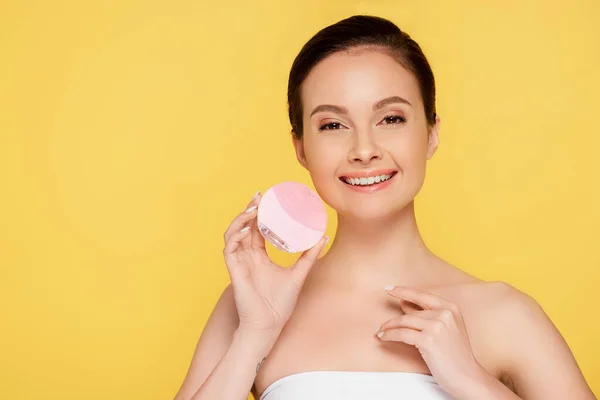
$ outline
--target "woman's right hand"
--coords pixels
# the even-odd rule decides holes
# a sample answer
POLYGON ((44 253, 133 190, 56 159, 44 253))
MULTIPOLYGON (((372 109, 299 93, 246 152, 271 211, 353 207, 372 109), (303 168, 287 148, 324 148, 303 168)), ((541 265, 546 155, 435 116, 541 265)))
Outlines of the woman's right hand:
POLYGON ((258 229, 256 217, 261 196, 258 191, 245 211, 239 214, 232 222, 224 235, 225 246, 223 251, 225 260, 230 277, 239 320, 239 328, 262 331, 278 332, 282 329, 294 310, 300 290, 303 285, 307 275, 327 241, 329 237, 324 237, 313 247, 303 253, 292 267, 286 268, 279 266, 271 261, 265 249, 265 240, 258 229))

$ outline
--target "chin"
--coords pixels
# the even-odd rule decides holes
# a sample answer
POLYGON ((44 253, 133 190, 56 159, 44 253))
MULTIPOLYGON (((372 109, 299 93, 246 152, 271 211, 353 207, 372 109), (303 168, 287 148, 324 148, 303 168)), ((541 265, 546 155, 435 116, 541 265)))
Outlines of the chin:
POLYGON ((361 201, 351 200, 346 198, 332 206, 337 212, 341 218, 355 220, 365 222, 379 222, 383 223, 398 217, 414 199, 409 199, 396 197, 395 199, 383 200, 385 199, 377 199, 377 201, 367 201, 370 199, 365 199, 361 201))

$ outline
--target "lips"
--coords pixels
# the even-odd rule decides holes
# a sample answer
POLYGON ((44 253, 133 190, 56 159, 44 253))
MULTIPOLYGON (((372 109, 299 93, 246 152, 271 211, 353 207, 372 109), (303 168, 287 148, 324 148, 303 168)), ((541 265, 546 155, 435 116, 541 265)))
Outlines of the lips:
POLYGON ((387 181, 393 178, 397 171, 389 169, 384 170, 362 171, 350 173, 343 175, 339 179, 346 184, 357 187, 366 187, 375 186, 379 184, 387 181))
POLYGON ((339 178, 361 178, 366 177, 364 178, 374 177, 378 175, 382 175, 391 174, 398 172, 394 169, 378 169, 380 170, 359 171, 349 172, 344 174, 339 178))

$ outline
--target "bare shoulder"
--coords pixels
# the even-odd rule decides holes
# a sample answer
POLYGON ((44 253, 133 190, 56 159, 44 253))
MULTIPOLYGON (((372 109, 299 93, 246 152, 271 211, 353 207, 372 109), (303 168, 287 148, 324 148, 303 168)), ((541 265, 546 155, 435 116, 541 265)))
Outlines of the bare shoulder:
POLYGON ((542 307, 534 297, 506 282, 500 281, 475 281, 466 283, 442 287, 437 290, 440 296, 444 297, 453 302, 460 308, 465 318, 465 322, 475 331, 484 334, 488 343, 492 341, 495 348, 502 349, 502 354, 510 346, 513 340, 521 340, 533 334, 556 332, 556 329, 542 307))
POLYGON ((468 282, 433 288, 442 296, 447 296, 449 300, 456 302, 459 306, 467 308, 474 311, 495 311, 503 314, 510 310, 513 311, 517 308, 522 311, 533 308, 539 308, 539 305, 533 297, 511 285, 502 281, 492 281, 472 280, 468 282))
POLYGON ((519 334, 519 329, 528 329, 525 325, 519 322, 530 314, 540 313, 541 308, 532 297, 508 283, 501 281, 484 281, 477 279, 465 279, 464 281, 447 285, 438 286, 430 289, 431 292, 454 303, 460 309, 467 330, 474 354, 483 366, 494 376, 505 379, 507 375, 506 349, 511 347, 509 341, 519 334))
POLYGON ((523 398, 561 399, 566 398, 595 399, 564 337, 539 302, 531 295, 505 282, 499 281, 488 282, 481 281, 441 287, 437 291, 439 295, 455 303, 461 311, 468 331, 474 354, 486 369, 523 398))
POLYGON ((534 332, 541 333, 556 332, 556 328, 543 308, 534 297, 506 282, 499 281, 473 283, 457 289, 461 292, 456 295, 461 301, 463 308, 472 315, 477 315, 477 319, 493 331, 508 346, 511 340, 528 337, 534 332))

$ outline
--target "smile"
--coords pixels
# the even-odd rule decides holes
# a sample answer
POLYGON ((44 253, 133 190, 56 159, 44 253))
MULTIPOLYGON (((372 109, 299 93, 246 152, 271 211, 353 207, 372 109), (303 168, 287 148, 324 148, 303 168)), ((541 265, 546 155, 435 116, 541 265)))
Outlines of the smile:
POLYGON ((349 185, 366 187, 373 186, 380 184, 389 180, 398 172, 395 171, 390 173, 384 174, 375 175, 366 177, 348 177, 344 176, 340 177, 340 180, 349 185))

